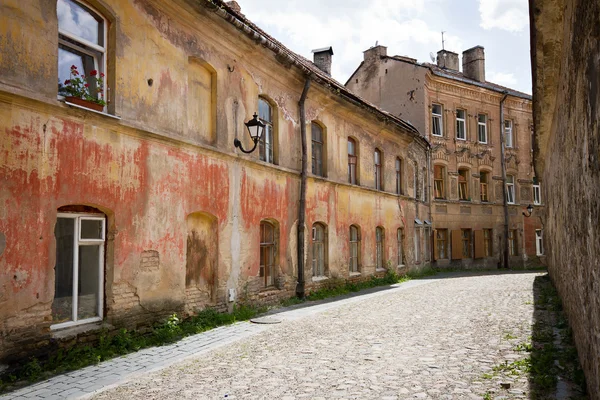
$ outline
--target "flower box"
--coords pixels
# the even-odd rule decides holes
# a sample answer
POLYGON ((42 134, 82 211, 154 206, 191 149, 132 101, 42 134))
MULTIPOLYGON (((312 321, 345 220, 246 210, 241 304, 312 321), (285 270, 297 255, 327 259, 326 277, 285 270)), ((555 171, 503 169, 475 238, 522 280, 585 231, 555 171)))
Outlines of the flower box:
POLYGON ((70 96, 65 96, 65 101, 74 104, 93 110, 101 112, 103 111, 104 107, 103 105, 92 102, 81 98, 70 96))

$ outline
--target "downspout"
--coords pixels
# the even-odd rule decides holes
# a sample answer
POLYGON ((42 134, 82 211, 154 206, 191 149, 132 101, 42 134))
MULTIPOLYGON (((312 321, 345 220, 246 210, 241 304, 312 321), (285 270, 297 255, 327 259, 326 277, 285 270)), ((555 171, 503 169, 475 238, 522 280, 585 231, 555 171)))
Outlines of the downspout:
POLYGON ((509 268, 509 249, 508 245, 509 225, 508 206, 507 202, 506 175, 505 143, 504 120, 504 102, 509 94, 505 92, 500 102, 500 127, 501 149, 501 160, 502 180, 503 184, 502 186, 503 200, 504 222, 503 245, 503 267, 507 269, 509 268))
POLYGON ((306 208, 306 192, 307 170, 307 148, 306 127, 305 102, 311 83, 311 79, 309 75, 305 82, 304 88, 299 101, 299 111, 302 155, 301 168, 300 196, 298 212, 297 241, 297 256, 298 276, 296 290, 296 294, 298 298, 303 299, 305 295, 304 263, 305 237, 304 232, 306 208))

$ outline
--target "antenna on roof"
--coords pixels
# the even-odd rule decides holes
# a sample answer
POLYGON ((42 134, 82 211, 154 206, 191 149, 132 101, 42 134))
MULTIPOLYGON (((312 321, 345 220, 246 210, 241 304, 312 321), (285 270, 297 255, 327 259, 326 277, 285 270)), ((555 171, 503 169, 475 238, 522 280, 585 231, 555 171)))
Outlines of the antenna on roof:
POLYGON ((375 47, 378 46, 378 40, 376 40, 375 47))
POLYGON ((445 46, 444 35, 445 31, 441 31, 442 39, 442 50, 445 50, 445 46))
POLYGON ((433 64, 434 63, 436 62, 436 58, 433 52, 430 52, 430 58, 433 64))

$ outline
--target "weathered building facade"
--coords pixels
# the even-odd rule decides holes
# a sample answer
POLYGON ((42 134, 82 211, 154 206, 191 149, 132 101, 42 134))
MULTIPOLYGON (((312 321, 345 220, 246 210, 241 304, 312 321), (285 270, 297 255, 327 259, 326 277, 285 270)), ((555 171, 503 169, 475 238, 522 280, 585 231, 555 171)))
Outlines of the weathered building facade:
POLYGON ((433 216, 433 256, 438 267, 470 268, 474 267, 495 268, 503 263, 506 220, 509 266, 513 268, 544 263, 543 232, 540 209, 543 203, 540 187, 532 166, 532 109, 531 96, 486 81, 484 48, 477 46, 462 53, 462 72, 459 71, 459 55, 446 50, 438 52, 436 65, 418 62, 414 59, 401 56, 388 56, 386 46, 376 46, 364 52, 364 60, 345 84, 348 88, 385 110, 410 122, 431 141, 432 151, 427 186, 429 190, 422 193, 431 203, 433 216), (530 203, 535 208, 532 217, 526 217, 522 214, 530 203), (506 181, 503 176, 502 160, 503 152, 506 162, 506 181), (501 134, 505 137, 506 146, 503 151, 501 134), (505 197, 507 202, 506 219, 504 205, 505 197))
POLYGON ((288 50, 245 18, 236 5, 214 1, 94 0, 8 0, 0 5, 0 320, 0 360, 15 357, 58 339, 76 336, 79 332, 104 326, 137 327, 173 312, 192 313, 207 306, 227 309, 237 302, 267 302, 293 296, 298 278, 297 246, 302 156, 301 124, 306 122, 308 170, 306 188, 304 274, 308 291, 333 278, 361 280, 399 266, 409 269, 426 266, 426 220, 430 220, 429 205, 414 195, 426 177, 428 144, 412 125, 363 101, 309 61, 288 50), (95 101, 102 96, 108 103, 95 112, 60 93, 59 89, 73 84, 73 69, 84 75, 95 101), (252 145, 244 124, 256 112, 267 127, 255 153, 245 155, 233 146, 236 137, 246 149, 252 145), (301 117, 299 103, 307 80, 311 81, 301 117), (395 171, 398 159, 403 170, 395 171))
POLYGON ((563 301, 563 307, 568 317, 585 375, 590 399, 600 399, 600 203, 598 199, 600 184, 600 88, 598 81, 600 74, 600 32, 598 28, 600 17, 600 3, 596 1, 574 0, 530 0, 535 139, 536 171, 545 181, 544 195, 546 199, 546 242, 548 246, 548 271, 563 301))

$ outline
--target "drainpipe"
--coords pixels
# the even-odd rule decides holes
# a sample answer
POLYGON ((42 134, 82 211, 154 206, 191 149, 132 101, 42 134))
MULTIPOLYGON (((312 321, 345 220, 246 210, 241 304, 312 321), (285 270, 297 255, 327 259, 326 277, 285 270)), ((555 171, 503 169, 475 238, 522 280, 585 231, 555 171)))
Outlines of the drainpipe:
POLYGON ((500 102, 500 127, 501 149, 501 158, 502 180, 503 184, 502 188, 503 198, 504 223, 503 244, 503 267, 507 269, 509 268, 509 249, 508 245, 509 225, 508 207, 507 200, 506 177, 505 143, 504 120, 504 102, 509 94, 505 91, 500 102))
POLYGON ((297 234, 297 255, 298 277, 296 289, 296 294, 298 298, 303 299, 305 295, 304 264, 305 235, 304 234, 305 229, 306 199, 307 163, 307 148, 306 127, 305 102, 311 82, 311 78, 307 77, 305 83, 304 88, 299 101, 299 111, 302 155, 301 170, 300 197, 299 204, 297 234))

